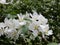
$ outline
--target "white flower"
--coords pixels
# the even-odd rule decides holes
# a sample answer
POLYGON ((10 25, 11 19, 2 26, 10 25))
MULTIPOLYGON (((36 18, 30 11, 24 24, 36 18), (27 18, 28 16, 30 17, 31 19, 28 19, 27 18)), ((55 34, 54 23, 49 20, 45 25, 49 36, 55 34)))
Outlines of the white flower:
POLYGON ((57 44, 60 45, 60 43, 57 44))
POLYGON ((15 40, 19 38, 19 34, 20 35, 22 31, 19 29, 16 34, 15 39, 14 37, 15 40))
POLYGON ((15 19, 9 19, 5 18, 4 22, 5 22, 6 27, 13 28, 19 28, 20 27, 20 23, 19 20, 15 19))
POLYGON ((29 28, 31 30, 38 30, 39 29, 39 25, 35 22, 31 22, 33 23, 30 23, 29 28))
POLYGON ((50 31, 49 29, 49 25, 47 24, 45 25, 40 25, 39 31, 41 31, 43 35, 48 35, 48 36, 53 34, 51 29, 50 31))
POLYGON ((31 30, 34 37, 37 37, 39 32, 38 33, 39 29, 38 31, 39 25, 38 27, 37 23, 33 22, 29 25, 29 30, 31 30))
POLYGON ((38 20, 38 24, 43 24, 43 25, 47 23, 48 21, 44 16, 40 14, 38 18, 39 22, 38 20))
POLYGON ((6 0, 0 0, 0 3, 5 4, 6 2, 6 0))
POLYGON ((6 2, 6 0, 0 0, 0 3, 3 4, 9 4, 13 2, 13 0, 10 1, 12 2, 6 2))
POLYGON ((30 16, 29 18, 30 14, 31 13, 26 12, 25 17, 25 18, 30 19, 30 16))
POLYGON ((5 22, 6 27, 13 28, 14 28, 14 24, 12 20, 13 19, 9 19, 5 18, 4 22, 5 22))
POLYGON ((38 35, 38 31, 36 30, 31 30, 34 32, 32 33, 34 37, 37 37, 38 35))
POLYGON ((53 34, 53 31, 51 30, 49 30, 46 35, 48 35, 48 36, 53 34))
POLYGON ((29 15, 33 18, 29 18, 33 21, 37 21, 38 24, 46 24, 48 21, 43 15, 39 14, 38 15, 35 11, 32 16, 32 14, 29 15))
POLYGON ((20 25, 25 25, 26 23, 27 22, 23 19, 26 17, 21 14, 19 14, 21 15, 17 14, 18 17, 20 22, 20 25))
POLYGON ((27 22, 21 22, 18 24, 23 25, 27 24, 25 23, 27 22))
POLYGON ((20 23, 19 20, 15 19, 12 20, 14 27, 15 28, 19 28, 20 27, 20 23))
POLYGON ((19 21, 24 21, 24 17, 26 17, 20 13, 21 14, 17 14, 17 15, 19 19, 19 21))
POLYGON ((31 18, 29 18, 33 21, 39 20, 38 19, 39 15, 36 15, 34 12, 32 16, 32 14, 30 14, 31 18), (35 15, 34 16, 34 14, 35 14, 35 15))
POLYGON ((12 29, 6 28, 4 32, 6 36, 7 37, 12 39, 16 38, 17 32, 15 29, 12 29))
POLYGON ((3 28, 3 30, 5 26, 6 28, 6 25, 5 24, 1 22, 0 25, 0 29, 3 28))
POLYGON ((15 40, 18 39, 19 35, 21 34, 21 36, 25 37, 24 34, 22 36, 21 32, 22 34, 22 27, 23 25, 27 25, 30 31, 31 30, 32 31, 32 35, 30 35, 31 40, 32 39, 35 39, 41 31, 43 37, 48 36, 53 34, 53 31, 51 30, 49 30, 49 25, 47 24, 48 20, 42 15, 37 13, 37 12, 34 11, 33 14, 29 13, 26 12, 26 15, 18 14, 17 15, 19 19, 11 19, 5 18, 4 23, 2 21, 0 24, 0 36, 4 34, 6 35, 6 37, 10 38, 15 40), (32 21, 27 21, 30 19, 32 21), (29 17, 30 16, 32 17, 29 17))
POLYGON ((8 4, 10 3, 6 3, 6 0, 0 0, 0 3, 3 4, 8 4))
POLYGON ((43 32, 47 32, 49 29, 49 25, 47 24, 45 25, 40 25, 39 32, 40 30, 43 34, 43 32))

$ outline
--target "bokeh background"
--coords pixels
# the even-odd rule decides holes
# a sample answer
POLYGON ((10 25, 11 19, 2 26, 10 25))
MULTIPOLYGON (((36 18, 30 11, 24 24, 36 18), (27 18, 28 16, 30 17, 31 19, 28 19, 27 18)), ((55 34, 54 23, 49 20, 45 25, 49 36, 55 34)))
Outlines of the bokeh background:
MULTIPOLYGON (((14 18, 16 18, 17 14, 21 13, 25 14, 26 12, 31 13, 32 13, 32 9, 33 10, 37 11, 37 13, 40 13, 47 18, 49 22, 48 22, 50 26, 50 27, 53 31, 54 34, 52 34, 54 35, 49 37, 51 38, 47 39, 51 42, 53 42, 60 43, 60 0, 14 0, 12 4, 7 4, 9 5, 4 4, 0 4, 0 22, 2 22, 3 21, 5 17, 14 18), (10 16, 9 17, 9 15, 10 15, 10 16)), ((1 40, 3 39, 2 37, 0 41, 0 43, 4 43, 4 44, 6 43, 2 41, 1 40)), ((8 43, 10 44, 7 43, 7 45, 11 44, 12 45, 14 44, 8 43)), ((35 41, 32 42, 37 43, 38 41, 33 42, 35 41)), ((8 39, 6 42, 9 42, 8 39)), ((38 44, 33 44, 36 45, 38 44)), ((6 0, 8 1, 10 0, 6 0)), ((42 44, 44 45, 44 43, 42 44)), ((24 45, 23 43, 22 45, 24 45)))

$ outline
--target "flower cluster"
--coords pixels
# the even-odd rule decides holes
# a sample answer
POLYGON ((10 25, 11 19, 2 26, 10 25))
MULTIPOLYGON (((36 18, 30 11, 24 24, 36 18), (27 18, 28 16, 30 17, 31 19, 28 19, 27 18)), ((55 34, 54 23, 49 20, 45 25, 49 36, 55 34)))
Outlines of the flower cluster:
POLYGON ((25 31, 27 29, 27 31, 31 31, 30 39, 32 39, 33 37, 36 38, 41 32, 43 39, 45 36, 48 36, 53 34, 53 31, 52 30, 49 30, 49 24, 48 24, 48 20, 42 15, 37 13, 37 12, 33 11, 33 14, 30 13, 27 13, 24 15, 20 13, 20 14, 17 14, 18 17, 18 19, 12 19, 11 17, 9 20, 8 18, 5 18, 4 22, 0 22, 0 36, 5 35, 7 38, 15 39, 15 40, 18 39, 18 38, 20 35, 25 35, 25 33, 23 31, 25 31), (23 28, 25 29, 23 30, 23 28), (24 27, 25 26, 25 27, 24 27), (28 29, 27 28, 28 28, 28 29), (22 31, 23 30, 23 31, 22 31), (23 33, 22 33, 23 32, 23 33))

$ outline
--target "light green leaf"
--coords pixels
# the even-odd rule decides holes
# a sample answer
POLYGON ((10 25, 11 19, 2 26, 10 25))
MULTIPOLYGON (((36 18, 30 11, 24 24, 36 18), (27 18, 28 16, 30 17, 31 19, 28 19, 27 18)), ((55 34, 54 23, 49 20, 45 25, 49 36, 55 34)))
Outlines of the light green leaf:
POLYGON ((48 43, 50 44, 46 44, 49 45, 59 45, 56 43, 48 43))
POLYGON ((27 33, 28 29, 29 30, 27 26, 25 25, 23 26, 22 27, 22 33, 27 33))

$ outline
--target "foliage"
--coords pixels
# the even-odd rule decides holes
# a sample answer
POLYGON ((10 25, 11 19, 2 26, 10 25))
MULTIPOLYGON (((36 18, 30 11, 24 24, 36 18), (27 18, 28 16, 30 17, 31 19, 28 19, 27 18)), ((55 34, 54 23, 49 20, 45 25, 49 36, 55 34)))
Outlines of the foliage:
POLYGON ((48 43, 50 44, 46 44, 49 45, 59 45, 56 43, 48 43))

